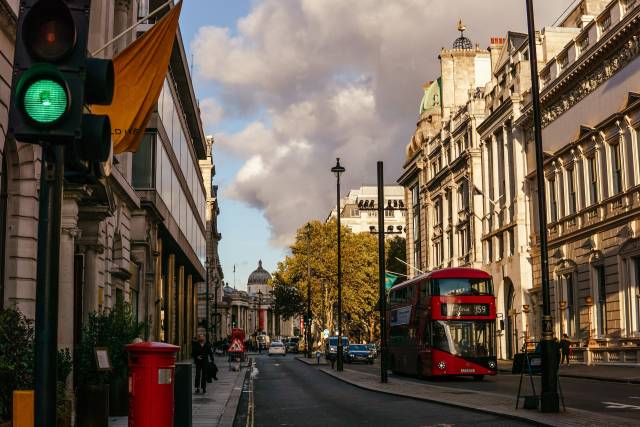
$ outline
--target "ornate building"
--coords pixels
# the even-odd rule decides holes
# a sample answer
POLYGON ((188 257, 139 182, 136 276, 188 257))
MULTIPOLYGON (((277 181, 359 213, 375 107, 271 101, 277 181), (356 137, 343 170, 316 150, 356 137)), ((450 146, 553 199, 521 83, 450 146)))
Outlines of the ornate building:
POLYGON ((476 127, 482 122, 485 112, 482 88, 490 78, 491 65, 489 52, 474 46, 463 34, 464 28, 461 22, 457 25, 462 34, 455 41, 452 49, 442 49, 439 56, 441 76, 424 86, 424 95, 420 105, 420 120, 408 146, 404 172, 398 181, 405 189, 405 199, 408 207, 407 220, 407 257, 410 267, 408 271, 411 276, 427 271, 448 266, 481 266, 480 240, 482 200, 479 190, 482 184, 482 176, 478 133, 476 127))
MULTIPOLYGON (((358 189, 350 190, 348 195, 341 199, 341 224, 356 233, 377 231, 378 225, 377 198, 377 187, 373 186, 363 186, 358 189)), ((399 186, 384 186, 385 209, 384 218, 386 238, 391 238, 395 235, 406 237, 405 231, 406 215, 406 208, 404 204, 404 197, 403 188, 399 186)), ((337 216, 335 207, 328 216, 327 221, 337 216)))
POLYGON ((262 261, 258 261, 258 267, 249 276, 247 282, 247 291, 237 290, 227 285, 223 288, 224 293, 221 310, 222 319, 221 323, 222 337, 230 335, 231 328, 236 327, 244 329, 248 335, 265 334, 271 337, 289 337, 299 334, 299 329, 295 326, 300 319, 284 319, 279 316, 274 309, 274 302, 270 283, 272 275, 262 267, 262 261))
MULTIPOLYGON (((585 16, 584 10, 575 10, 567 19, 577 20, 579 25, 572 37, 540 70, 544 149, 548 153, 544 165, 548 223, 545 231, 549 240, 550 289, 556 334, 567 333, 574 342, 573 359, 587 363, 640 363, 640 173, 638 167, 640 160, 640 81, 640 3, 633 0, 614 0, 600 4, 585 16)), ((536 306, 541 299, 538 240, 540 229, 535 220, 531 232, 534 285, 530 292, 536 306)), ((533 144, 527 143, 527 156, 529 161, 527 186, 533 214, 538 209, 533 144)), ((531 106, 527 98, 516 125, 531 130, 531 106)), ((540 322, 539 309, 533 319, 535 326, 540 322)))

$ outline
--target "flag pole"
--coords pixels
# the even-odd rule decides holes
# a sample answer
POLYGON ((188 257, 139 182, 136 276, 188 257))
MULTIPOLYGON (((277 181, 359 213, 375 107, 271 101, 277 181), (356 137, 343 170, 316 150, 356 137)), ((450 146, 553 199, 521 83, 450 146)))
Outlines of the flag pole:
POLYGON ((90 56, 93 57, 105 49, 113 44, 143 22, 151 18, 156 15, 168 5, 172 3, 175 0, 168 0, 149 14, 146 16, 140 19, 134 24, 128 28, 124 30, 100 48, 90 53, 90 56))

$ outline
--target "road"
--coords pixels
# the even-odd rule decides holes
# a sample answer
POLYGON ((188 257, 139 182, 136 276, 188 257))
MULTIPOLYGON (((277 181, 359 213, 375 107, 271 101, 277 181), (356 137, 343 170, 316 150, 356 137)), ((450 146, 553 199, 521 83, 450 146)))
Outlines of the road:
POLYGON ((360 425, 383 426, 497 426, 527 426, 532 424, 508 418, 442 405, 368 391, 346 384, 294 359, 292 355, 272 357, 261 355, 255 357, 259 372, 254 384, 255 426, 355 426, 360 425))
MULTIPOLYGON (((640 384, 631 384, 601 381, 574 378, 560 377, 560 382, 566 406, 590 411, 606 413, 608 415, 640 420, 640 384)), ((401 378, 405 380, 456 388, 483 391, 504 395, 511 399, 515 402, 520 376, 502 372, 494 377, 487 377, 481 382, 474 381, 470 378, 462 377, 428 380, 424 381, 405 376, 401 378)), ((345 368, 379 374, 380 370, 377 360, 375 365, 353 364, 345 364, 345 368)), ((527 376, 523 378, 522 394, 530 394, 531 386, 527 376)), ((540 391, 540 377, 535 377, 534 385, 538 394, 540 391)), ((389 372, 390 377, 395 376, 389 372)))

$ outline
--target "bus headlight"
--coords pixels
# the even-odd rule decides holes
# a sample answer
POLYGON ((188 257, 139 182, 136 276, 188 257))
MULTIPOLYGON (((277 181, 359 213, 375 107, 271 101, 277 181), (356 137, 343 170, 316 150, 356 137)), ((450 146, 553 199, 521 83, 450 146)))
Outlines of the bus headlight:
POLYGON ((496 362, 492 360, 488 362, 488 365, 490 369, 495 369, 496 367, 496 362))
POLYGON ((445 370, 446 368, 446 363, 444 361, 440 361, 437 363, 437 367, 442 370, 445 370))

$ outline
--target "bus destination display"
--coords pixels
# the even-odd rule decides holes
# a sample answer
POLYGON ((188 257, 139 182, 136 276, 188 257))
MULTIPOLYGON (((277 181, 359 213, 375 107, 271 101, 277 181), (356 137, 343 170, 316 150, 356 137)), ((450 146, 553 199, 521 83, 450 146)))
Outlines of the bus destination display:
POLYGON ((443 303, 441 306, 441 315, 449 317, 472 316, 488 316, 490 313, 489 304, 480 304, 468 303, 456 304, 443 303))

